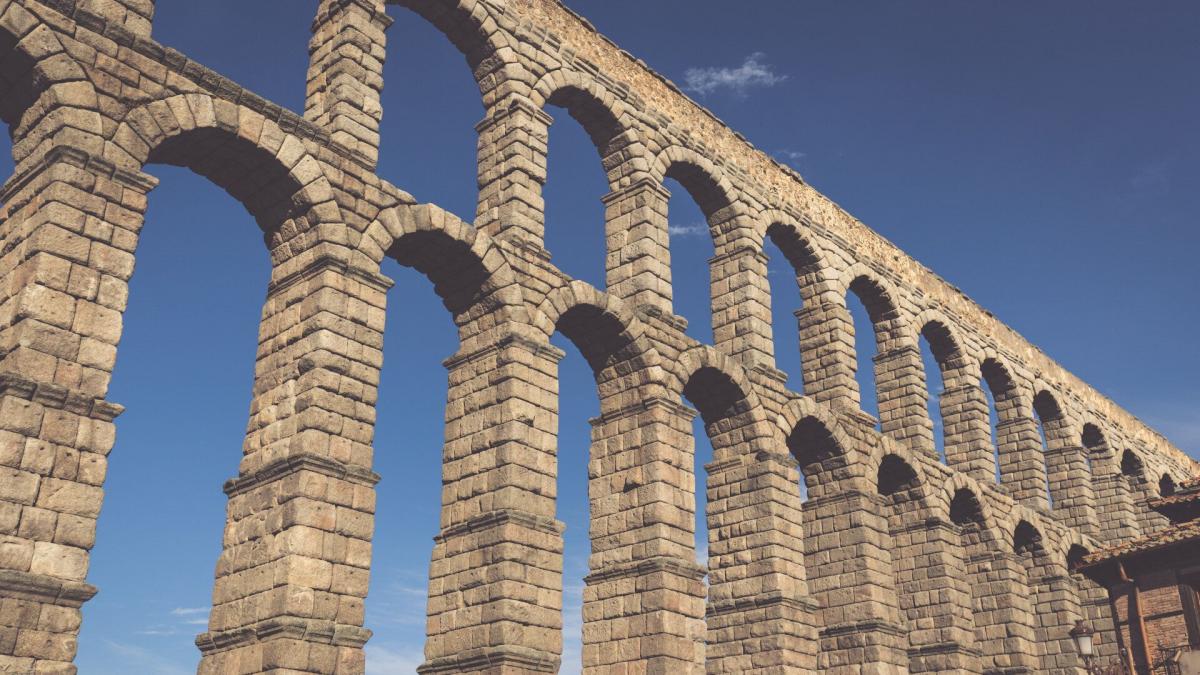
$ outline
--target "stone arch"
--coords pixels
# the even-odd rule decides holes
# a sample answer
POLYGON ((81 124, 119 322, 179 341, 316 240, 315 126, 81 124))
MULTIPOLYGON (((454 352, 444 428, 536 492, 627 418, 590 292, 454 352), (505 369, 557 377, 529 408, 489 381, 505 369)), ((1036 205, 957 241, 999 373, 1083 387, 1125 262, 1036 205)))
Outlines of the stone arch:
POLYGON ((700 344, 692 347, 680 354, 673 365, 665 364, 678 384, 673 388, 691 401, 697 408, 706 424, 717 422, 732 415, 754 410, 755 423, 767 424, 767 419, 754 388, 742 366, 732 358, 707 345, 700 344))
MULTIPOLYGON (((362 250, 376 267, 385 256, 421 272, 433 283, 436 291, 462 331, 472 322, 488 316, 495 316, 500 323, 524 319, 525 312, 515 274, 507 261, 488 236, 435 205, 397 205, 381 211, 364 233, 362 250)), ((465 343, 471 334, 462 334, 465 343)))
POLYGON ((646 149, 637 136, 637 124, 622 101, 591 78, 567 68, 560 68, 547 73, 534 85, 531 100, 536 108, 541 109, 548 105, 562 108, 583 128, 592 141, 606 167, 611 189, 615 190, 644 174, 650 167, 646 149), (619 160, 609 158, 618 152, 625 153, 619 160))
POLYGON ((773 210, 764 212, 758 220, 765 225, 763 237, 771 239, 779 249, 794 271, 796 282, 800 289, 802 301, 805 305, 817 303, 821 294, 828 291, 830 267, 825 259, 826 255, 813 235, 797 223, 795 219, 782 212, 773 210))
MULTIPOLYGON (((840 454, 845 449, 855 447, 854 443, 842 428, 840 423, 828 407, 819 404, 809 397, 797 397, 788 401, 775 419, 776 428, 779 439, 789 439, 796 430, 803 427, 805 434, 796 439, 817 441, 816 445, 808 446, 824 455, 840 454)), ((790 448, 792 454, 796 456, 796 449, 790 448)))
POLYGON ((180 94, 146 104, 129 111, 105 148, 105 157, 118 166, 136 170, 155 161, 189 168, 220 186, 245 205, 267 235, 269 248, 276 252, 286 240, 321 223, 345 228, 332 187, 321 163, 306 149, 304 143, 258 112, 226 100, 202 94, 180 94))
POLYGON ((562 331, 580 350, 598 378, 604 373, 613 376, 620 376, 614 366, 627 360, 633 361, 635 366, 650 368, 653 375, 646 381, 655 383, 652 390, 645 393, 653 398, 666 394, 666 374, 659 355, 645 336, 642 324, 619 299, 598 290, 586 282, 572 281, 551 291, 532 315, 533 323, 548 339, 556 331, 562 331))
POLYGON ((487 4, 471 0, 455 0, 449 3, 432 0, 386 0, 387 4, 406 8, 425 19, 445 35, 464 56, 483 95, 485 108, 490 108, 493 103, 511 92, 527 93, 527 77, 523 77, 525 69, 517 55, 515 45, 511 44, 508 31, 500 28, 500 22, 506 20, 491 14, 487 4))
POLYGON ((861 263, 856 263, 840 274, 841 285, 839 295, 844 299, 845 294, 853 292, 861 301, 869 316, 879 353, 883 354, 901 345, 904 340, 898 294, 891 284, 861 263))
POLYGON ((715 242, 719 245, 722 241, 722 233, 716 226, 727 221, 727 210, 734 208, 738 203, 737 192, 722 168, 706 157, 688 148, 677 145, 669 145, 659 152, 650 168, 651 176, 660 183, 667 178, 673 178, 683 186, 709 220, 715 242))
POLYGON ((1 0, 0 5, 0 119, 7 125, 14 141, 13 158, 19 170, 54 146, 65 145, 96 155, 100 153, 103 134, 99 103, 95 88, 84 69, 66 50, 55 31, 38 17, 13 0, 1 0), (40 134, 29 133, 35 126, 41 129, 40 134))

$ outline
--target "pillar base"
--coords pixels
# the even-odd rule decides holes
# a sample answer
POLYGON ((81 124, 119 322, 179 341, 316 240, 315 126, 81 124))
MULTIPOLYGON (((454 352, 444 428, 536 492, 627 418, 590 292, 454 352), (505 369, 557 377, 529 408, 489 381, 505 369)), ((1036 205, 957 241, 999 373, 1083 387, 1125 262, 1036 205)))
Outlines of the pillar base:
POLYGON ((558 655, 548 652, 514 646, 501 646, 472 650, 450 657, 444 657, 430 660, 418 667, 417 672, 423 675, 523 675, 529 673, 558 673, 560 659, 558 655))

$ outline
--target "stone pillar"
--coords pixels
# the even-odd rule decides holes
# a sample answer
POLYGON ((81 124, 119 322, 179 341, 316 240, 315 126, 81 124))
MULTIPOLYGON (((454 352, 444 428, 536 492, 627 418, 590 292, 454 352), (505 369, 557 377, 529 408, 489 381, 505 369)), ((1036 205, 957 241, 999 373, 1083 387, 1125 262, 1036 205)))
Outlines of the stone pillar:
POLYGON ((804 388, 806 394, 818 402, 823 402, 841 410, 857 410, 860 404, 859 388, 855 376, 857 365, 855 352, 853 319, 844 303, 818 297, 813 304, 795 312, 798 321, 804 388))
POLYGON ((996 465, 990 425, 988 405, 984 391, 975 382, 944 388, 940 398, 940 405, 943 422, 945 452, 947 464, 952 468, 966 473, 976 480, 988 484, 995 483, 996 465))
POLYGON ((1046 458, 1048 469, 1048 477, 1054 510, 1061 513, 1069 526, 1095 538, 1099 533, 1091 475, 1087 465, 1086 450, 1075 442, 1073 437, 1068 436, 1065 424, 1051 425, 1046 426, 1047 444, 1046 458))
POLYGON ((1109 544, 1127 541, 1135 538, 1141 534, 1137 520, 1132 497, 1125 476, 1121 473, 1118 459, 1109 447, 1103 446, 1092 451, 1093 467, 1092 480, 1096 497, 1096 509, 1101 539, 1109 544))
POLYGON ((950 524, 936 517, 922 517, 918 514, 897 512, 892 519, 891 535, 893 543, 895 575, 901 608, 907 619, 908 635, 909 672, 923 672, 983 673, 976 641, 971 591, 966 577, 954 575, 964 567, 959 548, 958 534, 950 524))
POLYGON ((771 294, 767 279, 767 256, 758 248, 743 244, 734 246, 710 260, 711 295, 714 344, 718 349, 739 359, 746 367, 763 366, 774 368, 775 360, 771 321, 771 294))
POLYGON ((548 343, 510 335, 493 344, 461 352, 445 362, 450 374, 444 459, 441 529, 436 538, 430 571, 429 636, 420 673, 498 675, 557 672, 562 648, 562 608, 563 524, 555 519, 557 480, 556 442, 558 389, 556 368, 564 353, 548 343))
POLYGON ((701 673, 704 669, 705 568, 695 561, 695 524, 694 465, 691 424, 695 411, 664 398, 644 398, 625 409, 608 410, 593 422, 592 451, 589 464, 592 550, 584 592, 583 661, 585 674, 627 673, 630 668, 649 673, 701 673))
POLYGON ((544 250, 544 202, 542 190, 546 180, 546 161, 549 130, 553 118, 524 97, 513 95, 495 104, 476 128, 478 135, 478 182, 479 192, 476 221, 477 228, 497 239, 517 238, 544 250))
POLYGON ((1069 633, 1077 621, 1084 617, 1074 584, 1069 578, 1064 564, 1044 556, 1030 572, 1035 600, 1035 609, 1039 622, 1037 637, 1043 649, 1042 667, 1038 672, 1054 675, 1087 675, 1069 633))
POLYGON ((901 620, 893 577, 893 560, 887 520, 880 512, 880 504, 856 480, 825 475, 818 481, 812 480, 810 467, 803 468, 809 477, 809 499, 804 508, 806 536, 805 558, 810 588, 821 608, 820 650, 818 654, 818 671, 832 675, 866 673, 908 673, 907 635, 901 620))
POLYGON ((877 383, 879 415, 882 432, 898 442, 902 446, 935 459, 939 460, 933 436, 933 425, 928 413, 928 390, 925 379, 921 350, 916 345, 904 345, 878 354, 874 357, 875 379, 877 383))
POLYGON ((106 20, 112 25, 117 25, 139 37, 149 38, 151 31, 151 26, 155 9, 155 0, 79 0, 78 7, 83 10, 106 20))
POLYGON ((669 315, 673 313, 668 222, 669 191, 658 182, 648 178, 644 178, 604 196, 607 249, 606 280, 608 291, 633 307, 651 306, 669 315))
POLYGON ((145 174, 122 171, 77 150, 57 146, 3 187, 0 237, 5 243, 0 265, 5 283, 0 292, 0 481, 0 670, 73 673, 81 605, 97 592, 85 580, 103 494, 102 487, 115 435, 114 419, 123 408, 104 399, 115 360, 137 241, 150 190, 157 182, 145 174))
POLYGON ((706 672, 736 674, 791 672, 812 672, 816 670, 817 633, 815 618, 818 608, 809 596, 803 561, 804 538, 798 481, 799 475, 791 456, 744 450, 740 453, 716 451, 723 458, 708 465, 709 599, 706 617, 708 630, 706 672))
POLYGON ((362 625, 368 581, 377 476, 371 471, 373 430, 382 345, 386 291, 391 282, 373 270, 353 269, 332 258, 296 258, 296 266, 309 261, 303 269, 284 264, 274 270, 262 317, 250 419, 238 476, 224 484, 229 499, 222 555, 218 562, 208 631, 195 638, 202 655, 200 674, 268 672, 361 673, 364 667, 363 646, 371 634, 362 625))
POLYGON ((1046 473, 1041 440, 1036 421, 1029 416, 1014 415, 1006 419, 1001 419, 996 430, 1000 461, 1001 483, 1012 498, 1030 507, 1044 510, 1048 508, 1046 473))
POLYGON ((968 542, 966 564, 967 578, 973 593, 974 617, 984 673, 1024 674, 1040 672, 1031 594, 1020 561, 1013 554, 995 550, 1002 543, 982 537, 979 528, 972 527, 963 536, 968 542))
POLYGON ((305 117, 329 131, 333 139, 352 151, 365 166, 372 168, 377 164, 380 142, 379 128, 383 113, 380 98, 383 85, 383 67, 386 56, 386 29, 393 23, 380 0, 321 0, 312 28, 313 34, 309 46, 310 62, 306 92, 305 117))

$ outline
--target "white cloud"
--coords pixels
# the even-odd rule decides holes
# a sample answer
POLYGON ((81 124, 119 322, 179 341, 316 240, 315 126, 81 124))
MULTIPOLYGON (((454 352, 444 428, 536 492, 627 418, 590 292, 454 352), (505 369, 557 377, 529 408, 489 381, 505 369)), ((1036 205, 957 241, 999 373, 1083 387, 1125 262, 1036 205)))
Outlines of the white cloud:
POLYGON ((707 225, 703 224, 694 224, 690 225, 669 225, 668 228, 669 235, 676 236, 698 236, 707 235, 709 231, 707 225))
POLYGON ((751 87, 772 87, 786 80, 788 76, 775 73, 770 65, 764 63, 765 54, 757 52, 748 56, 742 64, 735 68, 722 67, 692 68, 685 71, 685 88, 702 96, 707 95, 721 89, 727 89, 739 96, 745 96, 751 87))
POLYGON ((369 642, 365 648, 366 656, 366 675, 412 675, 424 660, 423 650, 419 647, 408 645, 378 645, 369 642))

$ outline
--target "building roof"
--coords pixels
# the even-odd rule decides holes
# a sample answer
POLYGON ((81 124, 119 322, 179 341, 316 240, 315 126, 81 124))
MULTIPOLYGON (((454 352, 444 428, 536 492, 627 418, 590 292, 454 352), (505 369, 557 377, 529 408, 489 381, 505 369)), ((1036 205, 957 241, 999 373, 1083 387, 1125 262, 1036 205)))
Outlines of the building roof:
POLYGON ((1161 549, 1188 542, 1200 540, 1200 519, 1196 519, 1170 526, 1162 530, 1104 549, 1085 555, 1079 564, 1079 568, 1091 567, 1106 561, 1161 549))

